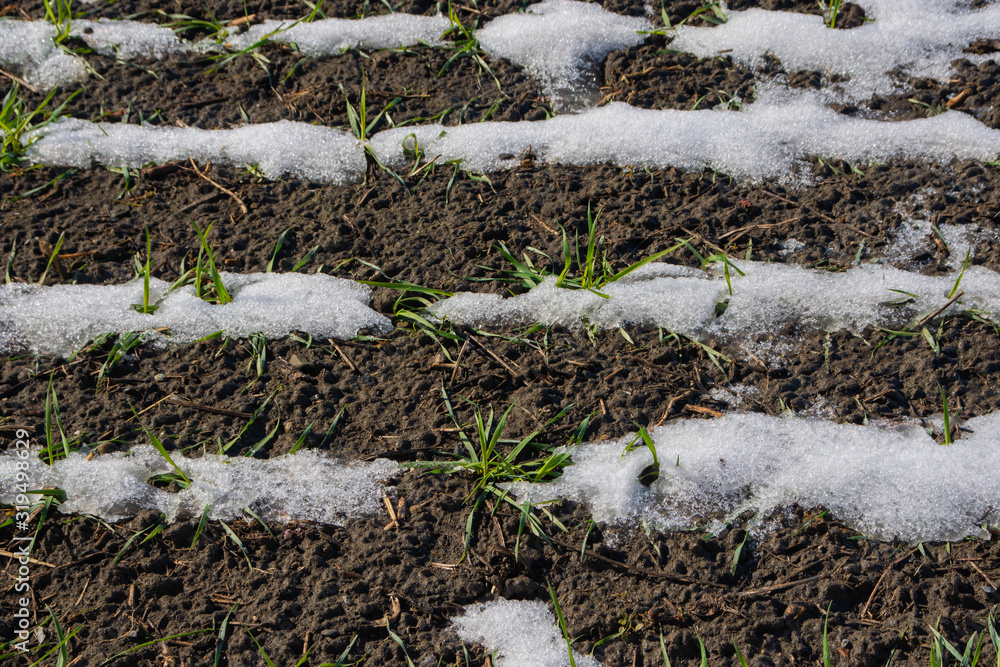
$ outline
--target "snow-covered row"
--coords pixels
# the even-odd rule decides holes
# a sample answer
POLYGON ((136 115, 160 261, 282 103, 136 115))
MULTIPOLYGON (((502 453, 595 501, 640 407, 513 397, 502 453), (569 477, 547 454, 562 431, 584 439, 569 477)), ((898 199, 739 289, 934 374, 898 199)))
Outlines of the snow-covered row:
MULTIPOLYGON (((327 19, 310 23, 267 21, 240 35, 233 35, 222 45, 232 50, 242 50, 265 38, 273 42, 295 43, 302 52, 310 56, 333 55, 352 47, 376 49, 410 46, 422 42, 439 43, 439 38, 451 25, 449 19, 441 16, 429 17, 400 14, 351 20, 327 19)), ((63 49, 54 41, 60 30, 48 22, 0 18, 0 64, 17 68, 28 83, 44 90, 82 80, 87 74, 86 60, 63 49)), ((189 51, 202 52, 220 50, 219 45, 209 39, 196 42, 180 40, 170 28, 156 24, 136 21, 101 19, 95 21, 77 19, 70 23, 69 36, 80 39, 97 52, 124 60, 143 59, 162 59, 172 54, 189 51)))
POLYGON ((28 140, 40 137, 27 151, 27 158, 37 164, 80 167, 90 167, 95 163, 114 168, 128 167, 137 168, 150 163, 161 163, 192 158, 198 161, 237 166, 255 166, 266 178, 275 179, 285 176, 339 184, 355 181, 363 176, 366 166, 363 148, 356 138, 347 131, 285 120, 269 123, 242 126, 226 130, 208 130, 167 126, 133 125, 122 123, 93 123, 77 119, 64 118, 43 128, 28 140))
MULTIPOLYGON (((931 118, 891 122, 842 116, 825 106, 819 95, 764 87, 757 102, 737 111, 642 110, 620 103, 537 122, 489 122, 448 127, 440 125, 407 126, 378 132, 369 143, 384 165, 404 169, 416 148, 426 160, 459 161, 465 170, 487 172, 516 167, 529 152, 538 162, 581 166, 603 164, 657 168, 714 169, 742 179, 802 180, 808 156, 845 160, 857 164, 915 159, 943 161, 996 159, 1000 152, 1000 131, 990 129, 968 115, 953 110, 931 118)), ((134 167, 186 158, 236 165, 256 165, 269 179, 286 175, 324 182, 343 183, 362 178, 365 168, 364 146, 345 131, 286 121, 219 130, 99 123, 64 118, 37 131, 26 157, 38 164, 84 167, 96 163, 114 167, 134 167)))
POLYGON ((269 20, 253 26, 244 33, 230 36, 224 43, 226 47, 235 50, 244 50, 263 40, 279 43, 294 44, 300 52, 307 56, 314 57, 338 54, 350 48, 373 50, 411 46, 422 42, 437 45, 441 44, 440 38, 452 25, 446 16, 420 16, 404 14, 390 14, 359 19, 324 19, 311 22, 300 22, 269 20))
MULTIPOLYGON (((821 16, 756 9, 727 12, 728 22, 716 27, 681 26, 666 33, 673 37, 669 48, 705 57, 725 54, 748 66, 761 65, 765 56, 777 57, 787 71, 816 70, 839 81, 835 86, 840 96, 859 101, 895 90, 906 76, 932 77, 946 82, 951 76, 951 63, 960 57, 978 58, 962 52, 976 40, 1000 38, 1000 4, 973 10, 957 0, 861 0, 869 22, 850 30, 829 29, 821 16)), ((540 79, 557 108, 580 108, 597 102, 596 66, 609 52, 641 44, 654 26, 646 19, 620 16, 595 5, 571 0, 545 0, 520 12, 496 18, 474 33, 484 51, 493 58, 504 58, 523 66, 540 79)), ((353 20, 327 19, 312 22, 266 21, 222 42, 228 49, 246 49, 261 40, 295 44, 307 56, 333 55, 352 47, 372 49, 403 47, 423 42, 436 44, 451 25, 447 17, 394 14, 353 20)), ((86 73, 84 61, 63 51, 52 41, 57 29, 41 21, 1 20, 0 25, 0 63, 20 67, 27 81, 44 88, 81 79, 86 73)), ((119 58, 161 57, 178 51, 217 48, 214 43, 180 41, 167 27, 131 21, 73 21, 70 33, 102 53, 115 53, 119 58)))
POLYGON ((647 488, 639 482, 639 475, 654 459, 645 445, 624 453, 634 437, 582 445, 571 449, 573 463, 552 483, 512 486, 519 498, 539 502, 563 497, 586 501, 597 521, 622 522, 642 518, 662 528, 683 529, 701 527, 754 509, 761 515, 796 504, 806 508, 822 506, 867 536, 888 540, 896 538, 910 541, 959 540, 971 535, 987 537, 983 524, 998 525, 1000 510, 1000 412, 967 420, 962 425, 962 437, 949 445, 939 445, 919 425, 861 426, 795 417, 774 417, 750 413, 733 413, 711 420, 676 420, 650 430, 660 463, 659 478, 647 488))
MULTIPOLYGON (((949 303, 962 269, 943 276, 928 276, 878 264, 866 264, 841 272, 808 269, 798 265, 733 260, 728 284, 720 265, 709 272, 664 263, 651 263, 600 289, 602 294, 557 286, 553 277, 523 295, 508 298, 484 293, 460 293, 434 304, 430 310, 438 317, 460 325, 503 326, 537 323, 577 327, 585 320, 604 329, 633 324, 659 327, 698 339, 716 337, 739 342, 763 333, 778 337, 791 324, 794 330, 836 331, 844 329, 859 333, 868 326, 898 329, 910 321, 933 312, 949 303)), ((980 266, 968 266, 959 285, 962 296, 946 312, 976 309, 994 317, 1000 316, 1000 275, 980 266)))
POLYGON ((715 27, 694 27, 685 25, 678 28, 668 48, 704 57, 725 55, 740 63, 751 66, 761 65, 765 56, 777 57, 787 72, 803 70, 816 71, 832 79, 846 79, 830 87, 839 89, 847 98, 862 101, 875 94, 886 94, 898 89, 906 77, 928 77, 943 81, 951 79, 953 61, 962 58, 978 58, 962 51, 978 39, 1000 39, 1000 4, 993 3, 972 11, 966 2, 951 0, 858 0, 857 4, 864 8, 868 20, 861 26, 849 30, 829 29, 820 16, 755 9, 727 12, 728 22, 715 27))
MULTIPOLYGON (((496 667, 569 667, 571 663, 565 640, 555 618, 543 601, 509 601, 502 597, 494 601, 470 605, 465 608, 464 615, 452 618, 452 627, 462 641, 481 644, 491 653, 496 653, 496 667)), ((574 651, 574 661, 577 667, 600 667, 600 663, 591 656, 582 655, 574 651)))
POLYGON ((530 153, 540 162, 585 166, 606 163, 654 168, 714 169, 739 178, 792 180, 807 157, 816 156, 859 164, 915 159, 936 160, 967 159, 994 160, 1000 152, 1000 131, 990 129, 975 119, 961 112, 948 112, 929 118, 905 121, 881 121, 845 116, 827 107, 819 93, 792 92, 775 86, 762 86, 758 101, 737 111, 694 110, 643 110, 617 102, 576 115, 558 116, 539 122, 490 122, 448 127, 437 125, 411 126, 379 132, 370 143, 383 162, 400 168, 414 149, 414 138, 425 159, 460 160, 465 170, 486 172, 515 167, 530 153))
POLYGON ((37 451, 22 459, 13 451, 0 453, 0 502, 14 504, 23 472, 30 489, 56 487, 66 492, 67 500, 59 506, 62 512, 90 514, 112 522, 131 518, 146 510, 161 511, 169 522, 199 517, 206 506, 210 506, 209 519, 230 520, 241 516, 247 507, 264 521, 279 523, 308 520, 331 524, 377 512, 384 492, 381 482, 396 472, 398 465, 382 458, 370 463, 341 463, 309 450, 270 459, 260 459, 210 454, 192 460, 176 454, 171 458, 191 481, 191 485, 174 494, 148 484, 151 476, 176 472, 153 446, 141 445, 126 453, 115 453, 91 457, 82 452, 75 452, 49 466, 37 458, 37 451))
POLYGON ((121 285, 62 285, 43 287, 35 285, 13 284, 0 287, 0 352, 7 353, 26 348, 34 353, 67 356, 101 333, 132 331, 147 332, 151 341, 190 342, 219 331, 230 337, 245 337, 259 332, 271 338, 284 336, 293 331, 302 331, 319 338, 350 338, 367 329, 383 333, 391 328, 389 320, 367 307, 372 292, 367 286, 322 274, 274 273, 240 274, 221 273, 222 279, 233 300, 223 305, 209 304, 195 295, 193 286, 186 286, 167 293, 170 284, 151 278, 149 304, 160 303, 153 314, 138 313, 133 306, 143 304, 143 283, 140 279, 121 285))

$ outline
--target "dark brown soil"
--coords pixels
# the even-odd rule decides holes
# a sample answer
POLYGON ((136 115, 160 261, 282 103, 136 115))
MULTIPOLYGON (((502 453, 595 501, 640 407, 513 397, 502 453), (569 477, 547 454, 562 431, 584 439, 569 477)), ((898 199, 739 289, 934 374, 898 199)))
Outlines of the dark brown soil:
MULTIPOLYGON (((115 527, 84 517, 52 516, 42 524, 31 580, 37 622, 51 609, 67 632, 83 626, 68 646, 73 665, 95 665, 132 648, 112 665, 184 665, 265 665, 252 633, 276 665, 333 663, 356 637, 348 659, 370 665, 407 665, 397 634, 415 665, 489 665, 481 646, 462 646, 448 621, 469 603, 506 598, 547 600, 551 582, 580 651, 593 652, 606 665, 661 665, 660 636, 674 664, 697 664, 703 639, 711 664, 736 664, 733 642, 753 665, 821 664, 826 609, 833 665, 927 665, 932 625, 959 647, 984 628, 1000 575, 997 540, 911 546, 871 541, 817 508, 794 508, 771 533, 750 539, 733 565, 746 526, 739 520, 719 537, 591 525, 588 508, 565 500, 539 515, 552 542, 519 531, 520 512, 506 503, 472 507, 470 478, 405 471, 387 483, 408 508, 394 529, 385 515, 341 526, 233 524, 242 548, 215 522, 192 547, 196 522, 176 523, 146 542, 125 540, 158 522, 149 514, 115 527), (141 643, 192 633, 140 648, 141 643)), ((112 344, 86 349, 73 359, 11 357, 0 365, 0 440, 5 448, 17 426, 44 442, 44 409, 50 378, 67 434, 113 452, 147 441, 132 416, 133 406, 174 451, 234 438, 269 396, 274 396, 229 453, 243 455, 281 420, 279 434, 256 454, 265 457, 288 452, 311 423, 305 443, 347 459, 389 457, 403 463, 446 458, 459 442, 440 395, 444 385, 465 423, 473 413, 458 397, 510 412, 508 436, 522 438, 568 407, 567 415, 539 435, 541 445, 564 445, 589 415, 585 439, 612 438, 675 418, 706 418, 730 408, 767 412, 822 410, 836 421, 924 419, 941 411, 939 384, 962 419, 997 410, 998 333, 990 324, 955 315, 942 323, 939 354, 920 336, 885 341, 885 332, 805 332, 780 363, 749 357, 721 342, 712 344, 731 360, 718 369, 699 346, 652 331, 565 331, 460 333, 468 342, 437 341, 401 320, 385 339, 330 342, 269 341, 264 372, 258 377, 249 343, 217 340, 166 350, 143 346, 97 381, 112 344), (735 383, 753 389, 740 407, 712 397, 735 383), (340 411, 344 415, 325 443, 323 436, 340 411)), ((723 174, 541 166, 530 163, 478 182, 443 166, 405 189, 381 171, 359 185, 333 186, 298 181, 261 182, 243 170, 213 168, 209 175, 248 206, 248 210, 183 164, 129 175, 103 170, 33 169, 0 177, 2 257, 17 242, 9 273, 17 280, 38 280, 60 235, 62 259, 48 272, 48 283, 116 283, 133 278, 148 226, 153 239, 153 275, 173 281, 198 252, 194 227, 215 223, 212 240, 227 271, 263 271, 283 230, 291 228, 274 270, 289 271, 311 248, 319 247, 307 267, 357 279, 396 280, 450 290, 507 290, 500 241, 519 257, 530 248, 561 257, 563 226, 571 236, 585 231, 588 204, 596 211, 608 261, 619 268, 688 237, 698 250, 836 269, 879 258, 909 216, 997 232, 1000 174, 981 163, 883 165, 853 173, 847 164, 816 164, 811 188, 735 182, 723 174), (805 246, 784 252, 790 238, 805 246)), ((549 110, 534 81, 509 63, 490 63, 501 85, 469 59, 458 60, 438 79, 449 53, 429 48, 301 61, 294 52, 273 45, 268 73, 245 57, 210 75, 211 62, 181 58, 145 64, 157 75, 89 55, 104 80, 93 79, 67 109, 76 115, 219 127, 239 122, 290 119, 344 126, 348 121, 339 82, 357 104, 364 68, 368 98, 375 108, 403 96, 391 113, 395 123, 442 114, 447 124, 494 118, 514 121, 544 117, 549 110)), ((607 97, 654 109, 715 106, 737 93, 749 103, 755 75, 724 59, 702 60, 664 52, 665 42, 653 42, 608 57, 602 69, 607 97)), ((959 66, 961 82, 915 82, 913 95, 934 107, 971 86, 964 107, 995 127, 996 65, 959 66)), ((945 251, 930 238, 905 264, 927 272, 941 272, 945 251)), ((305 5, 248 2, 246 11, 267 18, 301 17, 305 5)), ((870 108, 904 118, 928 112, 902 98, 872 100, 870 108)), ((8 584, 0 598, 0 642, 11 639, 15 594, 8 584)), ((384 4, 323 3, 330 17, 384 11, 384 4)), ((159 3, 122 1, 96 13, 117 18, 159 7, 159 3)), ((1000 271, 997 236, 978 245, 974 262, 1000 271)), ((466 14, 486 18, 515 10, 518 2, 480 3, 466 14)), ((208 4, 219 18, 243 16, 243 4, 221 1, 208 4)), ((378 288, 373 307, 391 316, 397 293, 378 288)), ((773 1, 753 5, 816 13, 816 3, 773 1)), ((669 2, 671 21, 679 21, 699 5, 669 2)), ((643 14, 640 2, 605 3, 622 13, 643 14)), ((410 2, 401 11, 433 13, 433 3, 410 2)), ((677 252, 668 260, 696 266, 694 255, 677 252)), ((22 2, 19 7, 38 17, 42 3, 22 2)), ((0 527, 1 549, 15 535, 0 527)), ((0 554, 9 576, 17 563, 0 554)))

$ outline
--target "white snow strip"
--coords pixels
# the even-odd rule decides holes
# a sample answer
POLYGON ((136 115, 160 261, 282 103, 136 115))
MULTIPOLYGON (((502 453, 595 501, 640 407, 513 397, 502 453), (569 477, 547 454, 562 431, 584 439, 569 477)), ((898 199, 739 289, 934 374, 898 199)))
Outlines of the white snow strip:
POLYGON ((81 80, 87 75, 86 62, 81 58, 71 55, 57 46, 53 40, 57 33, 55 26, 43 21, 26 21, 10 19, 0 19, 0 65, 16 69, 30 85, 42 90, 48 90, 57 86, 81 80))
MULTIPOLYGON (((482 644, 488 651, 497 653, 497 667, 570 667, 570 662, 566 644, 555 617, 543 601, 512 601, 501 598, 495 601, 466 606, 464 615, 452 618, 452 624, 461 641, 482 644)), ((578 667, 600 667, 601 663, 591 656, 585 656, 573 651, 575 663, 578 667)))
POLYGON ((103 55, 113 55, 123 60, 144 59, 163 59, 169 55, 195 49, 193 44, 180 41, 172 29, 157 24, 137 21, 102 19, 95 20, 77 20, 71 23, 70 36, 81 38, 87 45, 103 55))
POLYGON ((539 162, 581 166, 609 163, 621 166, 639 166, 653 168, 716 169, 737 178, 753 180, 772 179, 795 181, 808 156, 845 160, 853 164, 886 163, 907 159, 936 160, 994 160, 1000 153, 1000 131, 991 129, 966 114, 953 110, 931 118, 891 122, 849 117, 827 108, 818 94, 792 92, 772 86, 763 86, 758 101, 738 111, 692 110, 642 110, 617 102, 576 115, 564 115, 537 122, 490 122, 447 127, 439 125, 411 126, 379 132, 370 142, 382 162, 401 169, 414 149, 414 137, 425 159, 461 160, 464 169, 483 173, 516 167, 529 150, 539 162))
POLYGON ((365 328, 384 333, 391 328, 389 320, 367 307, 372 292, 367 286, 323 274, 273 273, 241 274, 221 273, 222 279, 234 301, 223 305, 209 304, 195 295, 193 285, 180 288, 163 296, 171 285, 155 278, 150 281, 150 304, 162 299, 154 314, 138 313, 132 306, 143 303, 143 285, 141 279, 120 285, 61 285, 46 287, 17 284, 0 286, 0 350, 6 353, 25 348, 40 354, 68 355, 101 333, 130 331, 147 332, 151 341, 186 343, 219 331, 230 337, 246 337, 258 332, 275 339, 297 330, 322 338, 352 338, 365 328), (167 328, 167 335, 153 330, 167 328))
POLYGON ((275 179, 285 176, 338 184, 359 180, 363 176, 366 165, 363 149, 355 137, 346 131, 285 120, 269 123, 242 126, 226 130, 212 130, 117 123, 93 123, 77 119, 64 118, 43 128, 28 140, 38 139, 26 151, 27 158, 34 163, 58 166, 89 167, 95 163, 114 168, 138 168, 150 163, 160 163, 191 158, 199 161, 238 166, 256 166, 266 178, 275 179))
MULTIPOLYGON (((810 269, 797 265, 734 261, 744 276, 730 268, 731 296, 720 266, 708 273, 667 264, 652 263, 601 289, 608 299, 589 291, 557 287, 552 277, 525 294, 505 299, 493 294, 459 293, 430 307, 432 314, 460 325, 484 326, 534 324, 559 325, 571 328, 581 326, 584 319, 604 329, 630 324, 660 327, 698 339, 714 337, 739 341, 758 334, 778 335, 789 323, 806 330, 836 331, 844 329, 860 334, 867 326, 898 328, 947 304, 961 269, 943 276, 928 276, 877 264, 862 265, 840 273, 810 269), (725 312, 717 316, 717 306, 728 300, 725 312)), ((945 313, 975 308, 993 317, 1000 316, 1000 275, 980 266, 968 266, 959 287, 965 293, 945 313)))
POLYGON ((647 37, 639 32, 653 30, 653 25, 645 18, 626 17, 604 10, 600 5, 569 0, 546 0, 529 6, 526 12, 497 17, 475 34, 485 52, 493 58, 504 58, 525 68, 542 83, 556 109, 569 110, 592 106, 601 99, 597 83, 597 67, 610 52, 641 44, 647 37))
POLYGON ((565 468, 562 476, 551 483, 514 486, 517 496, 536 502, 564 497, 587 501, 597 521, 622 522, 640 517, 665 528, 690 529, 723 515, 735 516, 751 508, 764 514, 796 503, 805 508, 822 506, 869 537, 912 541, 959 540, 971 535, 988 538, 983 522, 995 525, 1000 518, 1000 412, 965 421, 961 438, 950 445, 939 445, 919 425, 885 427, 838 424, 828 421, 744 413, 708 420, 677 420, 651 430, 660 463, 660 478, 648 488, 638 482, 639 473, 654 461, 651 453, 645 446, 623 455, 631 435, 619 441, 586 444, 572 449, 573 464, 565 468))
POLYGON ((943 81, 952 78, 951 62, 960 58, 977 59, 961 51, 979 38, 1000 38, 1000 5, 992 4, 980 10, 969 10, 953 0, 859 0, 868 18, 874 19, 859 27, 847 30, 827 28, 821 16, 753 9, 727 12, 729 22, 715 27, 680 26, 668 48, 704 57, 726 55, 747 66, 760 66, 764 55, 778 57, 786 71, 806 70, 849 77, 848 81, 838 84, 846 98, 862 101, 874 94, 884 95, 896 91, 907 76, 928 77, 943 81))
POLYGON ((151 476, 175 471, 152 446, 140 445, 128 452, 97 456, 88 461, 85 452, 75 452, 50 466, 40 461, 35 451, 25 460, 10 452, 0 453, 0 501, 12 504, 18 491, 18 473, 27 472, 29 488, 55 487, 66 491, 67 501, 58 507, 62 512, 90 514, 112 522, 131 518, 145 510, 161 511, 169 522, 199 517, 207 504, 211 506, 209 519, 230 520, 241 516, 247 507, 266 522, 284 522, 308 520, 332 525, 376 512, 384 492, 379 481, 393 475, 399 466, 382 458, 370 463, 339 463, 316 452, 305 451, 266 460, 209 454, 197 459, 188 459, 175 454, 173 460, 193 483, 178 493, 170 493, 147 483, 151 476), (30 468, 21 472, 17 465, 26 461, 30 468))
POLYGON ((226 42, 226 46, 234 50, 243 50, 264 39, 273 42, 293 44, 306 56, 315 57, 340 54, 351 47, 370 50, 405 47, 421 43, 440 44, 440 38, 452 25, 446 16, 422 16, 397 13, 382 16, 367 17, 362 19, 324 19, 312 22, 299 22, 268 20, 253 26, 242 34, 231 36, 226 42))

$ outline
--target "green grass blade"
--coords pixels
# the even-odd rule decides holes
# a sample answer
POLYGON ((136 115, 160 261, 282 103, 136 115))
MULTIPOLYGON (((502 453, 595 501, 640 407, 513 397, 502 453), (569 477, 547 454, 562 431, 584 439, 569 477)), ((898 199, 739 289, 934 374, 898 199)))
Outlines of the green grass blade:
POLYGON ((659 637, 661 652, 664 662, 665 667, 671 667, 671 663, 668 656, 665 645, 663 637, 662 630, 659 637))
POLYGON ((948 300, 952 299, 959 289, 960 285, 970 261, 971 255, 971 248, 967 253, 961 272, 948 295, 948 300))
POLYGON ((207 523, 211 508, 211 504, 206 504, 201 515, 199 522, 191 542, 189 549, 193 549, 201 535, 207 523))
POLYGON ((831 661, 831 653, 828 638, 828 634, 829 612, 833 602, 829 603, 826 611, 823 629, 822 643, 823 667, 830 667, 831 661))
POLYGON ((749 531, 745 531, 744 538, 737 547, 732 558, 731 570, 731 574, 735 576, 739 563, 739 561, 742 551, 748 540, 749 535, 749 531))
POLYGON ((314 425, 316 421, 312 421, 306 428, 297 440, 289 452, 289 454, 293 454, 304 444, 314 425))
POLYGON ((278 236, 272 255, 265 268, 265 272, 272 272, 276 261, 279 254, 284 245, 287 235, 291 232, 292 228, 290 227, 283 232, 278 236))
POLYGON ((227 633, 230 618, 237 605, 235 603, 221 622, 219 631, 217 637, 218 639, 214 653, 214 666, 219 667, 223 660, 227 633))
POLYGON ((569 635, 565 618, 559 604, 554 590, 550 582, 547 582, 548 591, 556 614, 559 626, 565 640, 570 663, 571 667, 576 667, 575 657, 572 648, 572 641, 569 635))
POLYGON ((158 437, 149 429, 145 425, 138 417, 138 415, 133 406, 132 410, 140 426, 149 439, 154 447, 182 479, 186 485, 190 485, 191 481, 173 460, 158 437))
POLYGON ((43 273, 38 282, 38 285, 44 285, 48 273, 51 267, 57 258, 65 237, 65 232, 60 234, 60 235, 54 248, 53 249, 48 261, 46 268, 43 273))
POLYGON ((138 645, 116 654, 110 657, 98 665, 98 667, 103 667, 112 663, 119 658, 141 649, 161 643, 188 636, 212 632, 211 628, 206 628, 198 630, 183 632, 146 642, 138 645))
POLYGON ((618 272, 609 278, 606 283, 614 282, 643 266, 652 262, 685 246, 684 242, 675 245, 665 250, 658 252, 635 263, 618 272))
POLYGON ((742 667, 749 667, 746 659, 734 641, 732 644, 741 666, 742 667))
POLYGON ((258 649, 265 662, 268 667, 276 667, 275 664, 268 655, 256 637, 252 633, 249 628, 246 628, 247 633, 248 633, 254 642, 258 649))
POLYGON ((243 554, 250 569, 252 570, 253 566, 248 554, 242 541, 230 527, 224 522, 220 520, 219 522, 227 534, 240 549, 243 554))
POLYGON ((386 627, 389 635, 402 649, 407 662, 408 667, 415 667, 415 666, 412 660, 409 656, 404 642, 397 634, 393 632, 389 626, 389 622, 387 617, 386 622, 386 627))

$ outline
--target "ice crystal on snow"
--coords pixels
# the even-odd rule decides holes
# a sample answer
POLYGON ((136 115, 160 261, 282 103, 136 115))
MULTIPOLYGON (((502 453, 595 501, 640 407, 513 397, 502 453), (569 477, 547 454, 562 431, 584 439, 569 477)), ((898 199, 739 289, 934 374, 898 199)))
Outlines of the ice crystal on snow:
MULTIPOLYGON (((553 615, 543 601, 513 601, 500 598, 494 601, 466 606, 464 615, 452 619, 453 626, 462 641, 482 644, 488 651, 497 653, 497 667, 569 667, 570 663, 565 641, 553 615)), ((584 656, 574 652, 575 663, 579 667, 600 667, 600 663, 591 656, 584 656)))
MULTIPOLYGON (((31 488, 56 487, 66 491, 67 499, 60 507, 62 512, 90 514, 108 521, 128 520, 144 510, 161 511, 169 522, 200 516, 206 505, 211 507, 209 519, 230 520, 241 516, 247 507, 264 521, 277 522, 308 520, 334 524, 375 512, 379 506, 383 491, 379 481, 392 475, 398 468, 395 463, 382 459, 369 463, 339 463, 316 452, 306 451, 270 459, 260 459, 208 454, 195 460, 176 455, 172 458, 192 481, 191 486, 176 493, 167 492, 148 483, 151 476, 175 471, 152 446, 140 445, 125 453, 113 453, 88 459, 84 453, 76 452, 50 466, 33 456, 29 459, 31 488)), ((13 496, 17 457, 10 453, 0 454, 0 501, 9 502, 13 496)))
POLYGON ((238 166, 255 166, 267 178, 276 179, 285 175, 322 182, 341 184, 360 179, 366 167, 363 151, 355 137, 345 131, 285 120, 269 123, 242 126, 226 130, 212 130, 117 123, 93 123, 77 119, 65 118, 42 129, 36 142, 28 148, 27 157, 33 162, 50 165, 88 167, 96 163, 115 168, 125 167, 138 168, 150 163, 160 163, 191 158, 199 161, 238 166))
MULTIPOLYGON (((389 320, 367 307, 372 292, 367 286, 322 274, 222 274, 222 279, 234 301, 221 305, 209 304, 196 296, 191 285, 168 293, 153 314, 138 313, 132 306, 143 302, 143 286, 141 280, 119 285, 61 285, 46 287, 19 284, 0 287, 0 349, 7 352, 24 346, 37 353, 67 355, 101 333, 131 331, 148 332, 153 339, 189 342, 219 331, 230 337, 246 337, 258 332, 275 339, 298 329, 320 338, 350 338, 366 327, 382 332, 389 328, 389 320), (158 333, 156 329, 169 330, 168 334, 158 333)), ((159 300, 171 285, 153 278, 150 282, 150 303, 159 300)))
POLYGON ((609 53, 642 43, 646 36, 639 31, 650 31, 654 28, 647 19, 621 16, 604 10, 600 5, 568 0, 547 0, 528 6, 526 12, 497 17, 475 34, 484 50, 493 58, 504 58, 524 67, 541 81, 556 107, 579 108, 593 105, 600 99, 597 85, 596 68, 609 53))
POLYGON ((587 501, 596 521, 619 522, 641 517, 667 528, 692 528, 722 514, 738 514, 752 508, 762 513, 796 504, 805 507, 822 506, 866 535, 882 539, 897 538, 910 541, 959 540, 971 535, 984 536, 983 521, 997 523, 1000 504, 1000 412, 965 421, 963 436, 947 447, 936 443, 921 426, 862 426, 799 418, 734 413, 712 420, 677 420, 651 430, 661 466, 659 479, 648 488, 638 482, 639 473, 654 460, 645 446, 625 454, 631 435, 619 441, 585 444, 571 450, 574 464, 565 468, 563 475, 552 483, 514 486, 519 496, 536 502, 565 496, 587 501))

